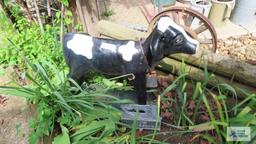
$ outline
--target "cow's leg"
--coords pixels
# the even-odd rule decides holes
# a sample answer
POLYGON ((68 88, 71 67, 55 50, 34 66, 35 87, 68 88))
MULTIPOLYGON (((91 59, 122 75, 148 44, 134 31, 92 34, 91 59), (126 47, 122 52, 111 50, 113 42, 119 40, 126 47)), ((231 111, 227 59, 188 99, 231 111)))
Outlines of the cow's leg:
POLYGON ((88 72, 87 71, 85 68, 81 67, 71 67, 69 72, 68 76, 74 80, 78 85, 82 85, 82 83, 86 80, 86 76, 88 72))
POLYGON ((141 73, 143 74, 135 74, 134 87, 136 91, 137 95, 138 104, 142 105, 146 105, 147 99, 146 86, 145 81, 146 83, 145 74, 146 73, 141 73))
POLYGON ((81 86, 84 81, 86 81, 87 77, 86 76, 82 76, 78 77, 78 75, 68 73, 70 74, 68 76, 74 80, 77 84, 81 86))

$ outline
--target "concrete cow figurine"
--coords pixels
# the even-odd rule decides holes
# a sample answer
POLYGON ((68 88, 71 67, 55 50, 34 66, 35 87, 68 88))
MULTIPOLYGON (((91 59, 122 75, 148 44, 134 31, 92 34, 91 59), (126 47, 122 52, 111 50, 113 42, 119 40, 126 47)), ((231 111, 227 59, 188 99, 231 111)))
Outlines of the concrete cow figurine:
POLYGON ((148 36, 144 42, 127 40, 113 40, 93 37, 86 34, 68 33, 64 35, 63 46, 64 56, 70 71, 69 76, 80 84, 87 78, 89 72, 97 72, 108 75, 122 75, 131 73, 135 75, 134 85, 137 95, 138 103, 143 105, 146 104, 147 97, 145 85, 145 75, 151 69, 162 59, 170 54, 179 53, 194 54, 199 44, 198 42, 187 35, 183 28, 176 24, 168 17, 161 17, 158 22, 152 33, 148 36))

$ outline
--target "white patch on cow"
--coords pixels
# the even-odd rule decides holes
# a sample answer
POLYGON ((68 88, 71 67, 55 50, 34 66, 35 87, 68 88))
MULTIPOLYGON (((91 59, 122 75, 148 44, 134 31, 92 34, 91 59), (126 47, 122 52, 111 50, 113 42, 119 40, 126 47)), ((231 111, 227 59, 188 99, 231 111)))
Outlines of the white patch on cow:
POLYGON ((157 29, 164 33, 171 24, 170 23, 171 19, 168 17, 161 17, 158 22, 157 25, 157 29))
POLYGON ((138 49, 135 48, 135 43, 134 41, 130 41, 125 45, 120 46, 118 51, 119 51, 120 54, 122 54, 122 58, 126 61, 131 61, 134 54, 138 53, 139 52, 138 49))
POLYGON ((177 24, 171 19, 168 17, 161 17, 158 22, 157 27, 157 29, 164 33, 167 29, 169 26, 173 27, 181 32, 188 41, 196 45, 197 45, 197 47, 199 46, 199 42, 196 40, 187 35, 187 34, 183 28, 177 24))
POLYGON ((116 49, 116 45, 108 43, 101 43, 100 48, 101 49, 106 49, 116 53, 117 52, 116 49))
POLYGON ((79 34, 75 34, 72 39, 67 42, 67 47, 72 50, 75 54, 84 56, 89 59, 92 59, 93 58, 92 49, 94 44, 92 40, 92 37, 87 35, 79 34))

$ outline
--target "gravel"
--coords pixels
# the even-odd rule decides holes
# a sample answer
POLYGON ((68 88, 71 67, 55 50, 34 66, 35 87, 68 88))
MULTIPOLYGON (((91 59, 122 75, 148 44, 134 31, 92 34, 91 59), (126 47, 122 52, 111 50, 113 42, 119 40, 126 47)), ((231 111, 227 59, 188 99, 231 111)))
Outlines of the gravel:
POLYGON ((224 40, 218 40, 218 45, 217 52, 224 55, 228 55, 238 60, 244 61, 251 64, 256 65, 256 33, 251 33, 253 34, 249 34, 240 36, 232 36, 224 40))

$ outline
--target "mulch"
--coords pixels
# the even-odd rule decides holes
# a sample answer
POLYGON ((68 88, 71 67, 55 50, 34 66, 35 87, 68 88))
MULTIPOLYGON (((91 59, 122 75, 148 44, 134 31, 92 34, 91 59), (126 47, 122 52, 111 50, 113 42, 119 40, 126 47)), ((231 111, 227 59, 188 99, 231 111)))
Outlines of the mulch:
POLYGON ((0 106, 5 106, 7 103, 8 98, 4 96, 0 95, 0 106))

